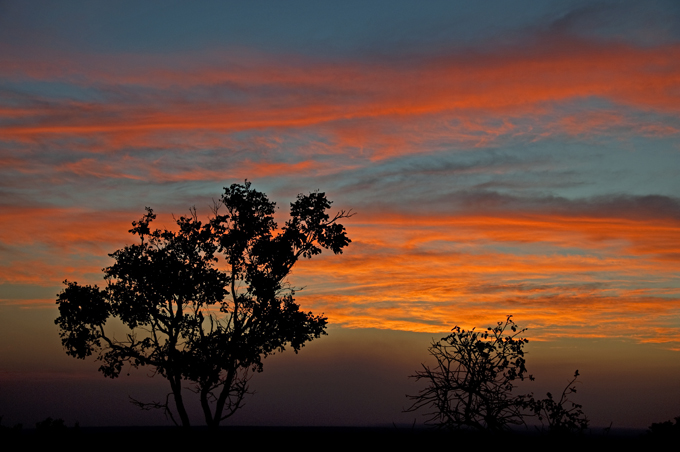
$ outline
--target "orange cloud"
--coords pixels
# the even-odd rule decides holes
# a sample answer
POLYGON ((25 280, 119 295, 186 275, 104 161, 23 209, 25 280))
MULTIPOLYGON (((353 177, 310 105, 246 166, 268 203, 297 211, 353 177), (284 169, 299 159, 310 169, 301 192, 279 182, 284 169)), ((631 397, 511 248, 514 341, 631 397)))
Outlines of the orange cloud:
POLYGON ((321 258, 322 262, 300 262, 291 283, 307 287, 297 294, 306 308, 324 312, 332 322, 353 328, 382 328, 439 333, 447 331, 456 324, 468 327, 492 324, 508 314, 513 314, 525 325, 537 330, 535 337, 545 339, 563 336, 582 337, 631 337, 643 342, 678 344, 677 334, 669 336, 667 329, 673 329, 680 311, 680 287, 676 269, 680 254, 674 254, 680 245, 680 221, 649 219, 637 220, 580 216, 509 214, 494 217, 462 214, 448 217, 391 216, 384 214, 372 216, 349 229, 353 244, 342 257, 321 258))
MULTIPOLYGON (((138 94, 138 90, 121 90, 122 102, 51 101, 15 107, 3 106, 0 116, 5 121, 0 130, 5 139, 33 141, 46 136, 109 136, 110 144, 163 143, 166 133, 216 132, 228 134, 251 129, 323 129, 334 137, 337 147, 371 148, 376 157, 414 151, 415 144, 444 137, 453 142, 484 145, 501 135, 567 133, 582 133, 640 121, 633 116, 624 117, 609 111, 597 112, 577 118, 568 115, 556 123, 542 118, 563 104, 597 98, 639 110, 676 114, 680 104, 677 89, 680 72, 680 45, 642 48, 618 44, 555 41, 531 48, 505 49, 503 54, 457 54, 408 62, 329 62, 294 59, 294 65, 273 57, 268 61, 245 59, 245 63, 210 67, 198 62, 189 70, 173 69, 170 61, 161 69, 129 65, 129 56, 121 56, 117 70, 91 68, 59 69, 52 72, 45 66, 16 63, 4 71, 6 77, 15 76, 70 80, 68 75, 77 73, 88 89, 96 90, 98 84, 129 85, 151 90, 149 95, 138 94), (209 88, 224 93, 224 98, 207 97, 202 90, 209 88), (527 127, 521 123, 528 117, 533 123, 527 127), (162 96, 153 91, 166 88, 162 96)), ((652 134, 677 133, 676 127, 642 122, 638 128, 652 134)))
POLYGON ((56 173, 62 173, 99 178, 118 178, 159 183, 189 181, 215 181, 253 179, 264 178, 282 174, 289 176, 300 175, 321 174, 338 170, 311 160, 306 160, 294 163, 270 162, 264 161, 254 162, 248 159, 221 169, 219 163, 211 168, 191 165, 187 168, 174 168, 167 166, 159 166, 158 162, 129 157, 113 164, 105 163, 89 158, 62 164, 54 169, 56 173))
POLYGON ((103 251, 101 246, 118 242, 127 235, 132 220, 138 219, 143 213, 92 211, 74 208, 28 207, 11 206, 0 213, 0 243, 9 246, 27 246, 37 243, 49 245, 61 250, 80 251, 103 251))
POLYGON ((24 284, 40 286, 59 286, 66 279, 83 283, 101 284, 101 269, 111 263, 105 254, 97 256, 88 256, 88 258, 80 258, 72 256, 61 255, 57 256, 51 255, 41 260, 21 257, 8 257, 0 266, 0 283, 15 284, 24 284))

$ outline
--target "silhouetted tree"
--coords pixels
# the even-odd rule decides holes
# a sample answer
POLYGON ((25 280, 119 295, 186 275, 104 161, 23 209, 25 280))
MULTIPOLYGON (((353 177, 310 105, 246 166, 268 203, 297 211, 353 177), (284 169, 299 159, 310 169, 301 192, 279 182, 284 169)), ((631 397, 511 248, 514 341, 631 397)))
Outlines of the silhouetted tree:
POLYGON ((171 397, 182 426, 190 426, 183 396, 183 383, 198 394, 206 423, 213 428, 241 407, 251 371, 262 371, 262 358, 288 346, 297 352, 306 342, 325 334, 327 318, 300 311, 293 298, 294 292, 285 281, 297 260, 318 255, 324 247, 338 254, 351 242, 339 220, 351 216, 350 212, 341 211, 331 218, 327 212, 331 204, 323 193, 300 194, 291 206, 290 218, 279 231, 274 219, 275 204, 247 182, 227 187, 210 220, 202 224, 193 208, 190 216, 177 219, 178 232, 150 228, 156 216, 150 208, 129 232, 139 237, 139 243, 125 247, 110 255, 116 263, 104 269, 106 288, 64 281, 67 286, 57 297, 60 315, 56 320, 67 354, 82 359, 93 354, 102 362, 99 370, 107 377, 119 377, 124 365, 149 367, 169 381, 171 390, 165 401, 148 403, 132 401, 144 409, 161 408, 177 424, 170 406, 171 397), (115 317, 130 330, 123 340, 111 335, 107 321, 115 317))
POLYGON ((528 340, 522 336, 526 329, 519 329, 510 316, 504 321, 482 332, 454 327, 451 334, 433 343, 429 348, 429 352, 436 362, 434 368, 424 365, 410 378, 427 381, 427 386, 414 396, 406 396, 414 402, 406 411, 413 411, 423 408, 430 408, 426 422, 441 428, 499 432, 507 430, 513 425, 526 425, 526 417, 536 416, 542 422, 547 423, 547 431, 554 433, 575 433, 587 428, 588 422, 579 405, 568 400, 568 395, 576 392, 574 385, 579 371, 565 388, 559 401, 554 400, 549 392, 546 399, 536 400, 532 394, 515 394, 516 383, 525 379, 534 380, 527 372, 523 349, 528 340))
POLYGON ((523 410, 527 408, 531 395, 514 395, 515 381, 534 378, 527 374, 523 348, 529 339, 520 337, 526 329, 519 330, 509 315, 505 322, 500 322, 494 327, 482 332, 464 330, 457 326, 453 328, 451 334, 432 344, 428 351, 436 361, 436 366, 432 368, 425 365, 411 377, 417 380, 426 380, 428 384, 417 396, 407 396, 414 401, 408 412, 425 407, 431 408, 427 422, 441 428, 503 431, 510 425, 523 423, 523 410), (511 334, 504 333, 509 327, 511 334))
POLYGON ((571 393, 576 393, 575 383, 580 373, 576 369, 573 379, 569 381, 562 393, 559 400, 554 399, 550 392, 547 393, 547 398, 540 400, 531 399, 529 405, 531 410, 543 424, 549 433, 559 435, 580 433, 587 429, 589 422, 582 410, 582 405, 572 402, 568 397, 571 393))

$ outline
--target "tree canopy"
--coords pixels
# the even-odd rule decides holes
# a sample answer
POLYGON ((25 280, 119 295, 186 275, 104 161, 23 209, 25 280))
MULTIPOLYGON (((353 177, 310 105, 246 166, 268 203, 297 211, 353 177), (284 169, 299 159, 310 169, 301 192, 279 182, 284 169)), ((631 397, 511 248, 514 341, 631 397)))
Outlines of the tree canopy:
POLYGON ((265 356, 290 347, 296 352, 307 342, 325 333, 327 317, 300 310, 286 279, 298 259, 312 257, 327 249, 338 255, 351 242, 339 220, 351 216, 350 212, 341 211, 332 217, 327 213, 332 203, 320 191, 300 196, 291 204, 290 218, 280 230, 274 220, 275 204, 247 182, 228 187, 206 223, 199 220, 195 209, 188 215, 175 219, 179 230, 151 229, 156 216, 150 207, 140 220, 133 222, 130 231, 139 241, 110 254, 114 264, 103 269, 106 286, 102 288, 65 281, 66 287, 57 297, 60 316, 55 320, 67 354, 82 359, 94 354, 102 364, 99 369, 106 377, 117 378, 125 366, 147 366, 170 382, 171 391, 164 401, 146 403, 135 401, 142 408, 162 408, 173 421, 188 427, 190 423, 184 400, 185 385, 198 394, 206 423, 213 428, 241 407, 252 371, 262 371, 265 356), (123 340, 111 336, 108 320, 117 318, 129 330, 123 340), (172 404, 180 421, 175 420, 172 404))

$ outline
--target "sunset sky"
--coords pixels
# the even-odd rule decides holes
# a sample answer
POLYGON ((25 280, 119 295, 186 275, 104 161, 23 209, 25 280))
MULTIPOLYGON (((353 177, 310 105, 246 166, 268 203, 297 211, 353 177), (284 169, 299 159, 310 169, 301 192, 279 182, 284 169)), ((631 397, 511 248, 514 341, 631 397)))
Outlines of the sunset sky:
POLYGON ((251 380, 256 394, 230 423, 250 425, 388 425, 423 420, 420 415, 400 413, 418 386, 407 378, 427 359, 427 345, 457 325, 467 328, 491 326, 511 313, 530 339, 527 365, 538 381, 528 390, 560 392, 577 367, 581 374, 577 400, 596 426, 642 427, 680 415, 680 4, 676 1, 370 1, 319 2, 43 1, 0 1, 0 416, 29 426, 49 415, 85 425, 166 424, 161 413, 142 413, 128 403, 127 395, 165 394, 167 382, 138 373, 111 382, 96 372, 97 363, 67 358, 57 336, 55 300, 64 280, 102 285, 101 269, 112 262, 108 254, 135 240, 127 231, 149 205, 159 214, 158 226, 173 226, 172 214, 183 215, 194 205, 203 218, 226 186, 248 180, 280 207, 281 224, 298 192, 325 191, 335 210, 350 209, 357 215, 343 221, 352 243, 342 255, 325 254, 297 265, 290 279, 302 308, 329 317, 329 334, 295 354, 290 351, 265 361, 264 373, 251 380))

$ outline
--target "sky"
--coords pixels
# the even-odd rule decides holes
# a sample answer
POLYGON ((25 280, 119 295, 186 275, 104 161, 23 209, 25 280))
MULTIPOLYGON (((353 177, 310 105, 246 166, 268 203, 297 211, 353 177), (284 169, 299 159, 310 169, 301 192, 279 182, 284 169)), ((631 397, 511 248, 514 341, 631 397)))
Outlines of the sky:
POLYGON ((561 390, 577 367, 581 373, 578 399, 594 425, 641 428, 680 415, 680 3, 673 1, 374 1, 370 2, 56 1, 0 1, 0 373, 0 416, 27 425, 50 416, 89 425, 164 424, 162 414, 141 413, 127 403, 127 394, 164 394, 164 382, 139 373, 110 382, 96 372, 96 363, 77 361, 64 354, 53 319, 58 316, 55 301, 65 279, 99 285, 110 253, 134 241, 127 231, 149 205, 165 227, 194 205, 205 218, 224 187, 247 180, 277 203, 281 220, 298 193, 325 192, 335 208, 357 213, 343 223, 352 242, 342 255, 325 254, 297 264, 290 279, 302 308, 328 316, 329 334, 301 350, 270 357, 252 383, 257 393, 231 422, 244 425, 387 425, 424 420, 419 415, 400 413, 417 387, 408 378, 427 358, 427 345, 456 327, 489 327, 511 315, 530 337, 528 367, 537 377, 535 392, 561 390))

